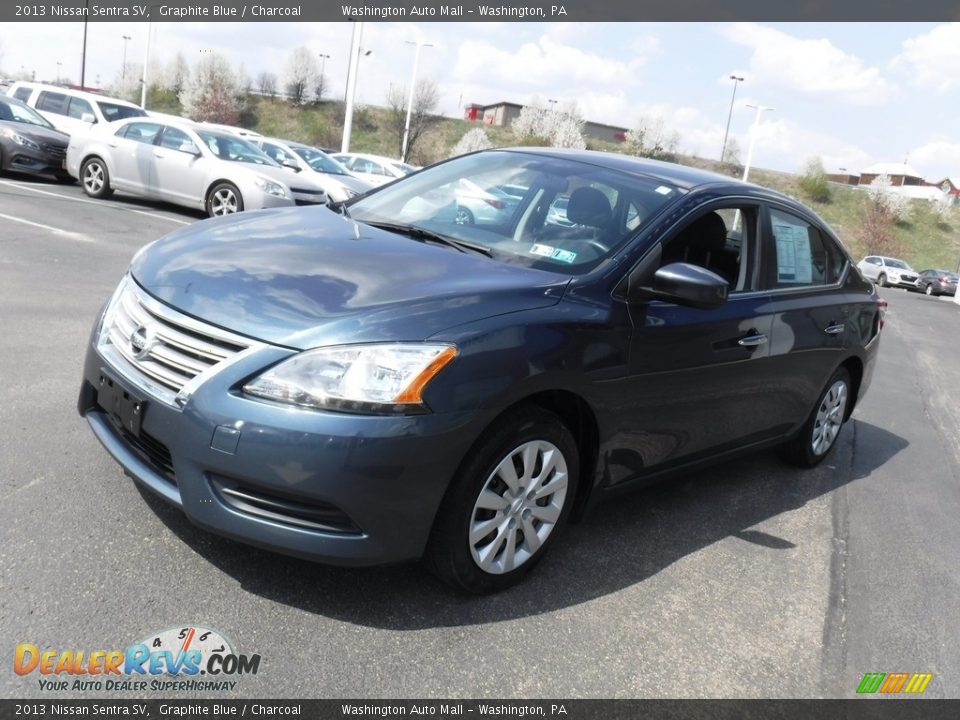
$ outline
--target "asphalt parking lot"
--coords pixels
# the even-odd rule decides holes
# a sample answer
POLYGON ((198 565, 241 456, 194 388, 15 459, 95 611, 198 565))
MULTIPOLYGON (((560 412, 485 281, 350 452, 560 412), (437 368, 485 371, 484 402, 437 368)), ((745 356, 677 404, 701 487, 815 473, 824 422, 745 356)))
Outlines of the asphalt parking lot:
MULTIPOLYGON (((723 465, 600 507, 570 530, 524 585, 492 598, 467 598, 446 589, 417 565, 359 570, 324 567, 243 546, 196 529, 175 509, 137 489, 101 447, 74 410, 85 344, 98 310, 140 246, 201 216, 133 199, 89 200, 76 185, 0 177, 0 495, 0 647, 5 654, 24 641, 62 650, 123 648, 165 628, 197 624, 220 630, 242 651, 263 656, 259 675, 242 678, 232 697, 852 697, 864 672, 933 672, 926 696, 960 697, 960 319, 960 305, 903 291, 884 290, 890 309, 873 386, 826 464, 806 473, 783 465, 772 452, 723 465)), ((3 697, 40 697, 36 679, 15 676, 7 662, 0 674, 3 697)))

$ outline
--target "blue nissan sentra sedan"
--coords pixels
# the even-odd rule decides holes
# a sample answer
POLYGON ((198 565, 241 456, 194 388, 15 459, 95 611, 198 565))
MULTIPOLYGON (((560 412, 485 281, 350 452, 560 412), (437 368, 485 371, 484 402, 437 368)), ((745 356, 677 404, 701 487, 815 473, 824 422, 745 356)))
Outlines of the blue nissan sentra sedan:
POLYGON ((328 563, 363 565, 423 559, 441 578, 470 593, 496 592, 520 580, 555 542, 564 523, 604 497, 746 451, 779 445, 786 459, 809 468, 825 458, 872 377, 885 306, 829 227, 809 209, 778 193, 691 168, 601 153, 522 148, 479 152, 446 161, 340 206, 267 210, 199 222, 150 244, 138 253, 94 327, 86 358, 78 408, 101 443, 135 481, 179 507, 201 528, 259 547, 328 563), (485 190, 509 186, 519 195, 515 206, 483 223, 458 222, 458 192, 464 181, 485 190), (557 202, 566 207, 566 223, 549 221, 557 202))

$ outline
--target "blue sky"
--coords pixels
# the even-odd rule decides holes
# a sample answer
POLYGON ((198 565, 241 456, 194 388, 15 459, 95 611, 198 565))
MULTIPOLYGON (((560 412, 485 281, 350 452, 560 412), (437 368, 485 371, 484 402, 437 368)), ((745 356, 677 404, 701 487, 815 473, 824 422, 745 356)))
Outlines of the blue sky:
MULTIPOLYGON (((419 77, 435 78, 441 89, 441 110, 459 116, 462 103, 525 102, 536 96, 574 103, 586 119, 631 127, 643 116, 660 116, 681 135, 681 150, 709 157, 719 156, 732 88, 731 72, 747 78, 739 87, 730 131, 746 154, 753 112, 743 106, 753 101, 776 109, 763 115, 754 158, 755 165, 793 171, 812 155, 821 156, 829 171, 844 167, 855 172, 874 162, 908 162, 930 180, 960 175, 960 139, 956 130, 960 95, 960 25, 893 23, 678 24, 536 23, 365 23, 363 45, 374 53, 362 61, 357 94, 363 103, 382 104, 389 85, 409 82, 414 50, 403 41, 418 39, 435 45, 422 51, 419 77)), ((281 75, 287 54, 298 44, 331 56, 325 65, 333 93, 343 93, 351 29, 349 23, 245 24, 210 23, 153 24, 151 57, 166 62, 180 49, 191 61, 203 49, 219 50, 253 76, 265 69, 281 75)), ((80 23, 42 24, 6 24, 0 31, 0 65, 9 72, 37 69, 38 77, 55 78, 59 58, 63 75, 79 78, 80 23)), ((120 69, 123 34, 131 35, 128 60, 142 60, 147 24, 90 23, 88 76, 109 84, 120 69)))

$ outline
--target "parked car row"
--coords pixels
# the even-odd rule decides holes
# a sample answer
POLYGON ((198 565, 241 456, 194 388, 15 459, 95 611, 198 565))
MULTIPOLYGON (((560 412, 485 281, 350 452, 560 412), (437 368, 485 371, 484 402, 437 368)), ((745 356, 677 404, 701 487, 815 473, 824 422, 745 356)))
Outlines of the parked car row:
POLYGON ((947 270, 937 269, 929 269, 918 272, 902 259, 876 255, 864 257, 858 265, 861 273, 881 287, 900 287, 914 291, 921 291, 928 295, 944 295, 955 296, 957 289, 959 274, 947 270))
POLYGON ((64 182, 79 179, 86 194, 101 199, 117 190, 206 211, 210 215, 222 215, 249 209, 345 201, 375 188, 374 174, 353 173, 319 149, 294 141, 268 137, 239 127, 194 121, 163 113, 149 113, 132 103, 70 88, 20 81, 8 85, 0 103, 0 170, 52 174, 64 182))

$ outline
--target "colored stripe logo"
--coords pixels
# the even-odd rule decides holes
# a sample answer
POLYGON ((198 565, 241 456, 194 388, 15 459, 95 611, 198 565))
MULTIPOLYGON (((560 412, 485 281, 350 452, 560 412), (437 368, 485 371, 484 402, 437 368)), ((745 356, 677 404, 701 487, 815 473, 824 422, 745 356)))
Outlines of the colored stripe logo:
POLYGON ((897 673, 866 673, 855 691, 859 694, 874 694, 878 693, 889 694, 922 694, 933 677, 933 673, 913 673, 899 672, 897 673))

